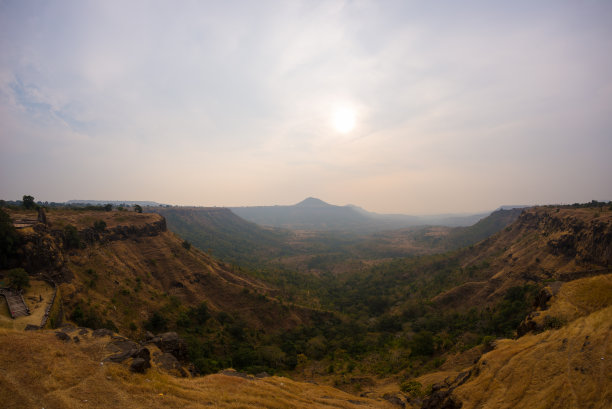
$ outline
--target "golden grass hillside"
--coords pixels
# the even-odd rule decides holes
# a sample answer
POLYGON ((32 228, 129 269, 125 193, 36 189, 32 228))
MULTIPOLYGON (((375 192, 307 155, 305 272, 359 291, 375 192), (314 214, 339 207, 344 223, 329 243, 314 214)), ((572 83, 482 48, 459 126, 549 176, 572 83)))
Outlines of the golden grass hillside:
MULTIPOLYGON (((435 384, 443 385, 442 390, 452 392, 449 399, 457 406, 460 401, 462 409, 481 408, 587 408, 602 409, 612 407, 612 275, 600 275, 563 283, 546 306, 532 314, 534 319, 541 323, 545 316, 558 318, 566 325, 558 329, 549 329, 536 334, 531 333, 515 340, 501 339, 496 341, 494 350, 482 355, 475 365, 467 364, 452 371, 436 372, 422 376, 418 380, 425 388, 435 384), (471 374, 465 383, 459 384, 454 381, 461 371, 471 374)), ((445 400, 439 399, 437 407, 443 407, 445 400)))
POLYGON ((481 357, 475 369, 476 377, 454 390, 454 394, 461 400, 464 409, 477 408, 602 408, 612 408, 612 306, 578 319, 565 327, 535 335, 528 335, 516 340, 499 340, 495 349, 481 357))
POLYGON ((110 337, 93 338, 90 331, 81 336, 79 343, 60 341, 52 331, 28 332, 0 329, 0 401, 3 408, 61 409, 84 408, 231 408, 235 409, 266 408, 392 408, 389 403, 350 395, 330 387, 292 381, 288 378, 274 377, 260 379, 231 376, 220 374, 196 378, 176 378, 162 372, 155 366, 143 374, 132 374, 124 364, 101 362, 108 352, 105 347, 110 337))

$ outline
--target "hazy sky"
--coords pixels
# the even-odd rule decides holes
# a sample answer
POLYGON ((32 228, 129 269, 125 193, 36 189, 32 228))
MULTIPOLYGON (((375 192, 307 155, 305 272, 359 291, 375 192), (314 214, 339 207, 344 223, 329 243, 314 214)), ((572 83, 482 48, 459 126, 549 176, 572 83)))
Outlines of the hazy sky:
POLYGON ((335 204, 354 203, 372 211, 416 214, 480 211, 506 204, 564 203, 612 199, 612 1, 606 1, 222 1, 0 1, 0 199, 16 199, 27 193, 48 202, 81 199, 152 200, 172 204, 229 206, 242 205, 293 204, 311 195, 335 204), (355 116, 355 127, 346 134, 332 125, 338 109, 355 116))

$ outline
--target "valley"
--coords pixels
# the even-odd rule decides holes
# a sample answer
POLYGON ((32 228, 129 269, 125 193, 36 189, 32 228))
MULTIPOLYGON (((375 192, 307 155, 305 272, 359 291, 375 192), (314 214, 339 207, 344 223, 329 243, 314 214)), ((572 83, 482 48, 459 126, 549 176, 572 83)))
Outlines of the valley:
MULTIPOLYGON (((561 398, 570 407, 607 407, 612 401, 605 387, 612 384, 609 374, 612 295, 609 270, 612 263, 612 211, 609 204, 597 202, 578 206, 544 206, 522 209, 499 209, 470 226, 458 227, 424 225, 385 231, 313 230, 258 226, 223 208, 146 207, 143 213, 116 208, 65 206, 49 207, 42 213, 15 207, 3 208, 3 234, 14 243, 3 253, 2 285, 11 285, 11 271, 22 269, 30 276, 30 287, 24 288, 24 299, 38 312, 57 288, 43 331, 22 332, 26 325, 36 326, 41 315, 13 319, 2 317, 0 339, 4 350, 46 344, 53 353, 35 357, 42 366, 59 370, 64 381, 49 387, 45 373, 38 378, 46 387, 47 407, 79 407, 72 375, 101 360, 115 337, 129 339, 159 355, 165 353, 149 343, 156 334, 175 333, 184 347, 172 356, 180 372, 169 372, 155 363, 144 375, 132 374, 127 367, 136 357, 100 369, 94 376, 119 393, 116 403, 138 408, 147 405, 165 407, 199 406, 200 399, 218 407, 398 407, 530 407, 535 398, 545 407, 558 407, 561 398), (52 330, 70 332, 71 327, 110 330, 103 340, 86 331, 80 342, 61 341, 52 330), (83 365, 66 363, 72 353, 82 357, 83 365), (239 376, 228 375, 227 368, 234 368, 239 376), (210 388, 227 390, 216 396, 210 388), (274 377, 252 377, 263 372, 274 377)), ((23 394, 2 397, 10 402, 27 401, 37 383, 27 384, 7 352, 1 359, 11 375, 0 375, 5 390, 24 390, 23 394)), ((87 401, 98 402, 103 391, 94 389, 87 401)), ((25 407, 42 404, 32 401, 25 407)))

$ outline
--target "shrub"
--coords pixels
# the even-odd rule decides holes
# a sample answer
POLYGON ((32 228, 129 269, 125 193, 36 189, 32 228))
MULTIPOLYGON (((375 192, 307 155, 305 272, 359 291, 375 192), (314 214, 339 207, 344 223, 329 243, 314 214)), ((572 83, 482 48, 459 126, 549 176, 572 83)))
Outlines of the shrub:
POLYGON ((64 229, 64 241, 67 248, 80 248, 81 244, 78 232, 76 228, 72 225, 67 225, 64 229))
POLYGON ((16 290, 21 290, 30 286, 29 280, 29 276, 25 270, 21 268, 16 268, 8 271, 9 287, 16 290))
POLYGON ((191 243, 189 241, 185 240, 184 240, 182 244, 182 245, 185 249, 189 251, 191 247, 191 243))
POLYGON ((78 303, 69 317, 75 323, 80 326, 95 329, 105 328, 116 332, 118 329, 112 320, 108 320, 110 319, 105 320, 92 308, 84 308, 82 304, 78 303))
POLYGON ((144 324, 144 328, 147 330, 155 333, 159 333, 167 330, 167 326, 168 322, 167 318, 157 311, 155 311, 149 319, 144 324))
POLYGON ((137 204, 135 204, 134 207, 134 211, 138 213, 142 213, 143 210, 141 206, 137 204))
POLYGON ((105 221, 101 220, 98 220, 94 222, 93 226, 94 230, 98 232, 102 232, 106 229, 106 225, 105 221))
POLYGON ((191 308, 189 312, 189 316, 193 319, 199 324, 204 324, 210 318, 210 314, 208 310, 208 307, 206 302, 202 302, 202 303, 197 306, 198 307, 191 308))
POLYGON ((546 315, 543 320, 543 328, 544 330, 555 329, 560 329, 566 323, 564 319, 557 317, 546 315))
POLYGON ((425 395, 422 389, 422 385, 418 382, 413 380, 414 381, 407 381, 403 382, 400 386, 400 390, 414 398, 419 398, 424 396, 425 395))
POLYGON ((432 356, 434 353, 434 341, 433 334, 428 331, 422 331, 414 335, 414 336, 410 342, 411 350, 411 355, 416 356, 432 356))

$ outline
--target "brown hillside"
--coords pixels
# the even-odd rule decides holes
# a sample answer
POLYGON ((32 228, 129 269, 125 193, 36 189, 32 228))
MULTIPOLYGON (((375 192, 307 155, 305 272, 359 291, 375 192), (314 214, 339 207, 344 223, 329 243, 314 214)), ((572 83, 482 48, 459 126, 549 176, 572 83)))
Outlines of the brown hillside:
POLYGON ((393 408, 388 402, 356 397, 330 387, 306 383, 295 382, 287 378, 275 377, 260 379, 219 374, 196 378, 177 378, 165 373, 155 366, 143 374, 132 374, 125 365, 102 361, 108 354, 109 337, 93 337, 90 331, 80 335, 79 343, 60 341, 52 331, 32 332, 20 332, 12 330, 0 330, 0 401, 5 408, 67 409, 76 408, 239 408, 247 409, 256 408, 393 408))
POLYGON ((433 300, 441 305, 456 308, 461 308, 491 303, 505 293, 512 286, 549 281, 569 281, 574 279, 608 272, 612 262, 612 211, 607 208, 580 208, 537 207, 524 210, 518 220, 504 230, 463 252, 461 256, 461 265, 465 268, 487 261, 487 267, 472 280, 439 295, 433 300))
MULTIPOLYGON (((111 320, 123 333, 130 333, 129 324, 142 322, 158 309, 178 310, 181 305, 193 305, 206 301, 211 311, 224 311, 240 319, 253 328, 272 330, 292 327, 309 321, 312 311, 302 308, 284 305, 274 298, 275 290, 251 277, 238 273, 194 247, 188 249, 183 246, 183 240, 167 230, 164 217, 150 213, 53 210, 47 213, 47 225, 40 223, 18 230, 25 242, 20 251, 23 265, 29 273, 51 277, 58 283, 67 317, 78 304, 92 310, 104 320, 111 320), (77 227, 83 248, 67 249, 64 229, 68 224, 77 227), (92 226, 99 219, 106 223, 105 231, 95 231, 92 226)), ((33 212, 12 212, 13 219, 37 217, 33 212)))

